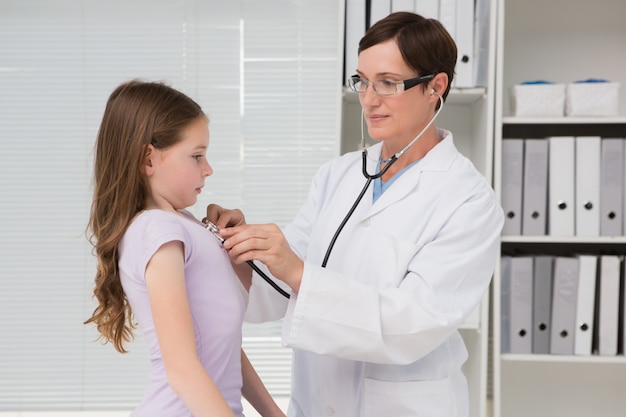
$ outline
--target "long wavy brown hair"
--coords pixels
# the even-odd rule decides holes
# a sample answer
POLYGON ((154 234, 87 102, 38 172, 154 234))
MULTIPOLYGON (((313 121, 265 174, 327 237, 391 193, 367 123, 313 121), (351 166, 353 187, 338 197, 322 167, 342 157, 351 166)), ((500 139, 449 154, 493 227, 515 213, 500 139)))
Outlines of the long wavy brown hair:
POLYGON ((163 149, 173 145, 181 139, 182 131, 190 124, 199 118, 207 118, 200 106, 184 94, 162 83, 133 80, 116 87, 108 99, 95 144, 94 191, 87 231, 87 236, 94 249, 94 253, 97 258, 97 268, 93 294, 99 304, 85 324, 95 323, 102 341, 112 343, 116 350, 125 354, 124 344, 132 340, 135 326, 131 309, 121 284, 118 266, 118 246, 127 228, 137 213, 144 209, 150 191, 144 169, 145 159, 148 145, 163 149))

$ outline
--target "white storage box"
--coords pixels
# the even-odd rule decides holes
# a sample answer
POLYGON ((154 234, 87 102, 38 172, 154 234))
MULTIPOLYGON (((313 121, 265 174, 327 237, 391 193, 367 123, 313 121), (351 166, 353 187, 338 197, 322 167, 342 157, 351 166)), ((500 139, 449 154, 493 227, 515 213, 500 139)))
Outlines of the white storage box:
POLYGON ((516 84, 512 89, 511 99, 511 107, 515 116, 526 117, 560 117, 564 116, 566 88, 565 84, 547 83, 516 84))
POLYGON ((566 116, 614 116, 618 115, 619 91, 620 84, 615 82, 579 82, 568 84, 566 90, 566 116))

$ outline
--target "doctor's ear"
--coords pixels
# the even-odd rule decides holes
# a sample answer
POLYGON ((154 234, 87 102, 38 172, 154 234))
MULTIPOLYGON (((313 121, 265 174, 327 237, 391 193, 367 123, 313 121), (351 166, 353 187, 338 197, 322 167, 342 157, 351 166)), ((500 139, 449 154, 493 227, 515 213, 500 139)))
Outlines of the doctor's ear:
POLYGON ((429 95, 436 95, 440 96, 444 94, 448 87, 448 75, 444 72, 440 72, 433 78, 429 84, 429 86, 431 89, 429 95))

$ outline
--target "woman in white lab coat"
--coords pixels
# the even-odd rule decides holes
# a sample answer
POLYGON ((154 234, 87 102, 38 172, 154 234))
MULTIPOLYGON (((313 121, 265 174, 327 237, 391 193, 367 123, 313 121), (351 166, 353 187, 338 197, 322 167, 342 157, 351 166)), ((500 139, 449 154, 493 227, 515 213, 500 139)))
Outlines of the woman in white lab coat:
POLYGON ((358 68, 348 84, 358 92, 369 134, 379 143, 369 148, 365 159, 360 152, 348 153, 322 166, 314 177, 308 198, 291 225, 281 231, 276 225, 246 225, 242 212, 210 205, 206 216, 219 226, 229 253, 245 284, 250 285, 250 270, 243 261, 254 260, 263 263, 275 278, 290 287, 291 299, 284 298, 254 274, 251 281, 248 318, 257 322, 284 318, 282 344, 294 349, 292 391, 288 415, 294 417, 398 417, 403 416, 468 417, 468 386, 461 369, 468 356, 458 328, 479 303, 488 288, 499 251, 499 238, 504 216, 487 181, 455 147, 451 133, 430 124, 449 91, 458 52, 453 40, 439 22, 410 13, 394 13, 372 26, 360 42, 358 68), (373 180, 337 238, 331 253, 327 255, 329 243, 366 182, 362 169, 362 159, 370 176, 390 165, 382 177, 373 180), (403 154, 399 153, 418 135, 418 139, 403 154))

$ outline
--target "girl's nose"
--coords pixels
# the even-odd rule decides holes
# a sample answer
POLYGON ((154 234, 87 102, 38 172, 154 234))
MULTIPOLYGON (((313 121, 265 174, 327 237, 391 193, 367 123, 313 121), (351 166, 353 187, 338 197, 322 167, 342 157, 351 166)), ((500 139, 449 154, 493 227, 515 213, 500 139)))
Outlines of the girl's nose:
POLYGON ((207 166, 203 167, 203 176, 209 176, 213 174, 213 169, 209 163, 210 162, 206 161, 206 165, 207 166))

